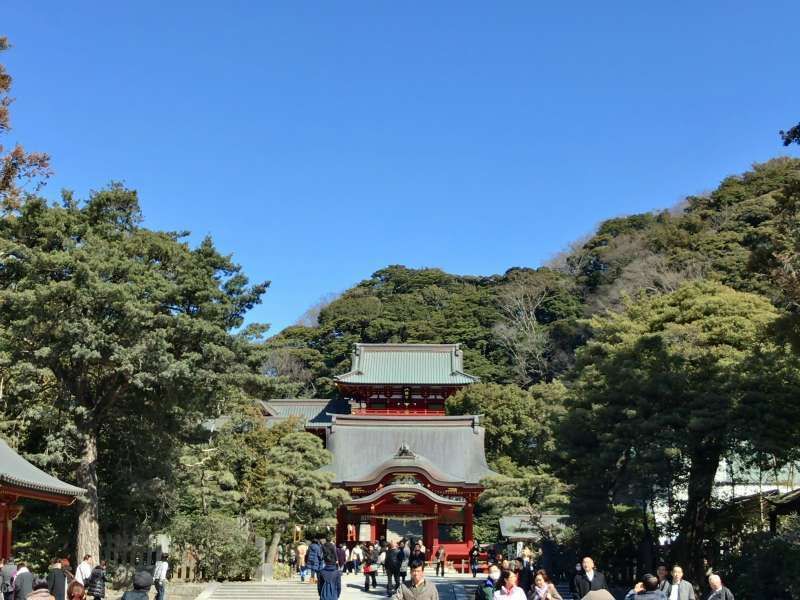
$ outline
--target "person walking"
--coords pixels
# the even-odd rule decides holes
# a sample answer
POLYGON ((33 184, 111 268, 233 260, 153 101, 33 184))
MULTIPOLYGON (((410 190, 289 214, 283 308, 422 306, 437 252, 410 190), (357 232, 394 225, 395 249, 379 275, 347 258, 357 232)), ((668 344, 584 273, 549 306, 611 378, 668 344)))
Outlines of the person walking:
POLYGON ((396 592, 400 585, 400 577, 401 551, 398 547, 396 541, 391 541, 385 554, 384 565, 387 577, 387 596, 391 596, 396 592))
POLYGON ((169 562, 168 564, 169 555, 166 553, 162 553, 159 561, 156 562, 153 574, 153 582, 156 592, 156 600, 165 600, 166 596, 166 587, 169 568, 169 562))
POLYGON ((689 582, 683 579, 683 571, 682 567, 678 565, 674 565, 671 573, 672 577, 671 582, 662 588, 668 600, 695 600, 694 586, 689 582))
POLYGON ((427 582, 424 575, 424 567, 422 563, 418 561, 413 561, 409 564, 410 572, 410 583, 402 583, 393 596, 393 600, 439 600, 438 592, 435 584, 427 582))
POLYGON ((541 569, 534 574, 533 585, 530 591, 527 595, 528 600, 563 600, 550 578, 545 570, 541 569))
POLYGON ((487 579, 483 583, 477 587, 475 595, 475 600, 493 600, 494 591, 497 589, 498 583, 501 577, 501 572, 500 567, 494 564, 489 567, 487 579))
POLYGON ((54 600, 54 596, 51 595, 48 589, 48 584, 46 578, 38 578, 33 581, 32 592, 25 597, 28 600, 54 600))
POLYGON ((600 572, 595 570, 594 560, 589 556, 583 558, 582 563, 582 570, 574 577, 574 587, 578 598, 582 598, 591 591, 602 590, 609 590, 604 575, 600 572))
POLYGON ((336 552, 336 547, 331 543, 326 543, 322 548, 322 561, 323 565, 317 574, 317 589, 320 600, 337 600, 341 594, 341 582, 342 574, 338 567, 336 552))
POLYGON ((93 569, 88 581, 87 590, 87 595, 92 596, 94 600, 99 600, 105 598, 107 579, 107 575, 106 571, 107 567, 107 563, 105 560, 101 560, 99 564, 93 569))
POLYGON ((447 554, 446 548, 442 545, 440 545, 436 552, 435 559, 435 572, 438 577, 440 571, 441 569, 441 576, 444 577, 445 575, 445 568, 446 564, 447 554))
POLYGON ((659 589, 667 595, 669 594, 670 581, 669 576, 669 572, 668 567, 664 564, 659 564, 656 571, 656 575, 659 581, 659 589))
POLYGON ((503 571, 497 588, 493 594, 493 600, 527 600, 524 592, 517 584, 517 574, 513 571, 503 571))
POLYGON ((78 565, 75 572, 75 581, 85 587, 85 583, 89 578, 93 569, 92 556, 88 554, 86 554, 78 565))
POLYGON ((153 578, 151 574, 144 571, 140 571, 133 576, 133 591, 127 591, 122 595, 121 600, 149 600, 149 591, 153 583, 153 578))
POLYGON ((720 577, 718 574, 712 574, 708 577, 708 581, 711 591, 707 600, 735 600, 734 596, 730 589, 724 586, 720 577))
POLYGON ((2 594, 4 600, 13 600, 14 592, 14 580, 17 569, 13 559, 10 556, 8 559, 0 558, 0 591, 2 594))
POLYGON ((400 552, 398 556, 399 561, 399 576, 401 584, 405 582, 408 572, 410 561, 410 549, 406 540, 401 540, 399 547, 400 552))
POLYGON ((296 550, 297 558, 297 565, 301 583, 305 582, 305 578, 309 575, 307 564, 308 545, 303 541, 298 543, 296 550))
POLYGON ((306 564, 310 573, 310 583, 317 583, 317 574, 323 565, 322 560, 322 547, 319 539, 314 539, 309 547, 306 559, 306 564))
POLYGON ((357 543, 354 547, 351 553, 351 558, 353 561, 354 570, 357 575, 360 574, 361 570, 362 563, 364 559, 364 552, 362 547, 360 543, 357 543))
POLYGON ((365 557, 363 567, 363 571, 365 578, 364 592, 368 592, 370 587, 370 581, 371 579, 373 589, 377 589, 377 582, 376 578, 378 566, 374 550, 372 544, 367 544, 365 552, 365 557))
POLYGON ((22 562, 17 564, 17 570, 14 582, 14 596, 16 600, 25 600, 33 591, 33 575, 27 567, 26 563, 22 562))
POLYGON ((410 557, 410 561, 415 561, 415 560, 419 561, 423 563, 423 568, 425 567, 426 559, 425 553, 422 549, 421 545, 419 542, 415 544, 410 557))
POLYGON ((479 569, 480 555, 480 550, 477 543, 474 539, 468 555, 469 559, 469 563, 473 578, 476 578, 479 569))
POLYGON ((53 596, 55 600, 66 600, 67 576, 62 561, 55 557, 51 562, 48 572, 47 579, 49 593, 53 596))
POLYGON ((348 557, 349 552, 345 543, 341 543, 336 549, 337 564, 341 572, 348 569, 349 562, 348 557))
POLYGON ((526 567, 525 559, 522 556, 516 559, 515 571, 517 574, 518 580, 517 584, 527 596, 533 586, 534 574, 532 568, 532 563, 528 562, 526 567))

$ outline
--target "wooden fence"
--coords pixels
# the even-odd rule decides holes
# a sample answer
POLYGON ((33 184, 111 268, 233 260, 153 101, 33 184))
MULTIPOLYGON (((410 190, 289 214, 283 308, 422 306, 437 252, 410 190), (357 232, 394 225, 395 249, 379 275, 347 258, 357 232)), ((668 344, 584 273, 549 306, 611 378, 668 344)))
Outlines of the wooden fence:
MULTIPOLYGON (((114 574, 114 580, 129 580, 134 572, 143 571, 153 572, 155 564, 170 548, 170 541, 167 535, 146 536, 126 535, 105 535, 101 540, 100 551, 100 559, 108 561, 110 572, 114 574)), ((197 577, 195 560, 188 554, 179 556, 175 553, 170 553, 170 580, 175 581, 193 582, 197 577)))

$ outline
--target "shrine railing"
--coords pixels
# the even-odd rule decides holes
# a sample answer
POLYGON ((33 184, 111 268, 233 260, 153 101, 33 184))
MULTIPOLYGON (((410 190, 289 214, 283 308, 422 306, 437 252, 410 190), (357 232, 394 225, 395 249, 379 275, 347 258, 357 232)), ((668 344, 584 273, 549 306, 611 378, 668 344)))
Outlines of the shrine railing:
POLYGON ((444 409, 431 410, 433 409, 414 408, 402 409, 399 408, 393 409, 351 408, 351 414, 356 415, 371 415, 394 416, 404 416, 408 415, 413 416, 444 416, 445 412, 444 409))

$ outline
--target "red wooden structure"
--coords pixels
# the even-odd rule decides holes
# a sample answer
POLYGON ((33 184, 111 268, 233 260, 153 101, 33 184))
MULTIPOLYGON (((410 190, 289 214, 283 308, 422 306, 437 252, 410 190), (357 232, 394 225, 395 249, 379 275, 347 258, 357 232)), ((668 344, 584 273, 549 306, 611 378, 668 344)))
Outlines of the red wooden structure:
POLYGON ((72 504, 78 496, 83 494, 84 490, 60 481, 34 466, 21 457, 2 440, 0 440, 0 557, 7 558, 12 554, 13 544, 13 521, 22 513, 23 507, 18 503, 22 499, 40 500, 63 506, 72 504))
POLYGON ((334 481, 350 493, 352 501, 338 510, 337 542, 373 541, 403 537, 421 539, 431 554, 444 545, 451 560, 466 558, 473 541, 473 506, 483 489, 479 480, 492 473, 485 462, 484 433, 477 416, 445 416, 445 403, 448 397, 478 379, 463 372, 463 355, 457 344, 356 344, 351 371, 335 379, 341 395, 350 402, 350 414, 335 414, 327 430, 326 445, 334 457, 330 470, 335 474, 334 481))

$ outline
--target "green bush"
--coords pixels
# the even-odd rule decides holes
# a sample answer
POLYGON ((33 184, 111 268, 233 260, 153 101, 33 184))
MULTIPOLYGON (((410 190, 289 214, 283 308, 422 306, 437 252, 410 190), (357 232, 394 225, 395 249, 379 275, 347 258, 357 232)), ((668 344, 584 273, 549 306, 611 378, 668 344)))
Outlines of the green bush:
POLYGON ((789 531, 779 536, 763 533, 754 534, 744 539, 739 550, 725 559, 720 571, 727 574, 726 583, 735 593, 737 600, 800 600, 800 540, 797 536, 800 530, 793 532, 789 531))
POLYGON ((251 540, 248 532, 237 519, 221 514, 206 515, 187 517, 183 516, 176 518, 170 531, 172 542, 180 551, 190 553, 197 562, 197 571, 203 580, 249 580, 260 563, 260 555, 251 540))

